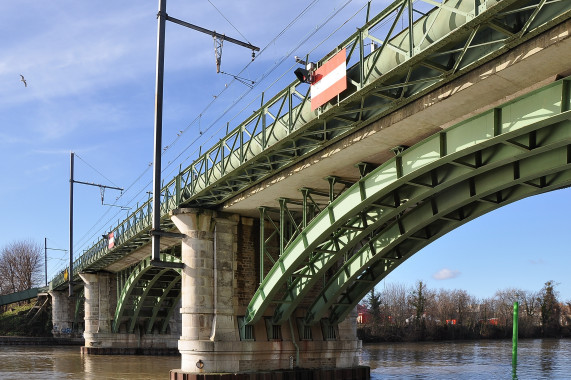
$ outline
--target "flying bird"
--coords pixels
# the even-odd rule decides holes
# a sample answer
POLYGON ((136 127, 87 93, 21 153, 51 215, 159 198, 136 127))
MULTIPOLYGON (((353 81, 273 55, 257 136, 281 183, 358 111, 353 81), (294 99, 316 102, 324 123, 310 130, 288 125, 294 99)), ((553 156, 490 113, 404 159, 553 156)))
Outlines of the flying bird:
POLYGON ((24 84, 26 88, 27 87, 27 83, 23 75, 21 74, 20 73, 21 79, 21 80, 24 84))

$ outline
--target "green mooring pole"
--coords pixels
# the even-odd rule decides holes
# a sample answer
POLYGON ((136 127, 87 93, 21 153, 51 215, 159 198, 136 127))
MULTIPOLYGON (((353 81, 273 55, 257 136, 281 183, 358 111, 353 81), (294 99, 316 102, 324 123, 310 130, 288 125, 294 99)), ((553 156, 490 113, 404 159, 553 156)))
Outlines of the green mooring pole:
POLYGON ((512 366, 515 368, 517 365, 517 356, 518 334, 518 321, 519 307, 518 302, 514 302, 513 307, 513 323, 512 346, 512 366))

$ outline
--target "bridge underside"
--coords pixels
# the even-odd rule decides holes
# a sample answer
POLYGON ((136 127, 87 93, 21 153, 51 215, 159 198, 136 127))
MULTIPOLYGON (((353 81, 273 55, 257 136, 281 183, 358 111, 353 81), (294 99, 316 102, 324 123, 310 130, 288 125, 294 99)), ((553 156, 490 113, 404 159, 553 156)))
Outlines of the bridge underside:
POLYGON ((287 207, 287 217, 280 222, 294 221, 294 232, 287 235, 287 244, 266 276, 249 305, 246 323, 256 323, 271 304, 277 303, 272 323, 283 323, 311 293, 311 301, 306 307, 305 323, 310 325, 325 317, 332 323, 341 322, 369 290, 393 269, 420 249, 451 230, 483 214, 525 197, 569 186, 571 182, 571 143, 570 80, 563 79, 462 122, 428 138, 413 147, 397 152, 396 156, 362 178, 342 193, 304 226, 304 215, 315 212, 315 207, 287 207), (329 279, 315 297, 315 287, 324 277, 329 279), (299 215, 296 225, 294 213, 299 215))
MULTIPOLYGON (((571 20, 560 25, 514 48, 508 52, 419 98, 353 133, 310 157, 228 200, 223 206, 224 211, 258 218, 258 206, 279 208, 278 198, 301 199, 300 188, 311 188, 327 192, 326 176, 334 176, 355 182, 359 177, 359 171, 354 164, 365 162, 378 166, 393 157, 393 148, 400 146, 412 146, 428 137, 462 121, 550 83, 559 78, 571 75, 571 20)), ((340 182, 335 189, 340 191, 343 186, 340 182)))

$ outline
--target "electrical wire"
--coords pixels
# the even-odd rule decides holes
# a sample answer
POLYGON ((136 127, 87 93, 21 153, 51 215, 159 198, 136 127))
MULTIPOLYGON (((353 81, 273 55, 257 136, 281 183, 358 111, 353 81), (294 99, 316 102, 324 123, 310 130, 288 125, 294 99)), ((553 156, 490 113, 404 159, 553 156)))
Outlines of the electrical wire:
MULTIPOLYGON (((252 89, 246 91, 240 96, 225 110, 211 124, 205 131, 207 131, 217 123, 240 101, 246 96, 262 81, 272 73, 287 59, 291 57, 292 52, 296 50, 308 40, 324 26, 329 22, 343 9, 353 0, 348 0, 340 8, 336 9, 317 27, 310 32, 294 47, 289 51, 276 63, 268 70, 255 80, 256 83, 252 89)), ((181 152, 175 159, 176 160, 194 144, 197 139, 195 139, 184 149, 181 152)), ((277 38, 276 37, 262 49, 258 55, 259 56, 270 46, 276 42, 277 38)), ((221 127, 208 139, 202 143, 203 144, 210 141, 221 131, 222 127, 221 127)), ((241 109, 238 115, 251 105, 259 96, 250 101, 251 102, 241 109)), ((183 162, 187 162, 199 149, 195 149, 183 162)), ((280 79, 286 74, 292 70, 290 66, 278 79, 280 79)), ((278 81, 276 80, 268 87, 262 92, 264 92, 273 86, 278 81)), ((284 31, 283 30, 277 35, 282 35, 284 31)), ((290 23, 286 28, 291 27, 292 23, 290 23)), ((247 68, 245 68, 238 74, 240 74, 247 68)), ((250 63, 245 67, 249 67, 250 63)), ((234 119, 235 118, 231 118, 230 121, 234 119)), ((168 164, 165 168, 168 168, 168 164)))
MULTIPOLYGON (((268 76, 288 58, 290 57, 293 51, 297 49, 329 22, 353 0, 348 0, 339 9, 334 9, 333 13, 326 17, 324 21, 317 27, 305 36, 296 46, 286 53, 283 57, 261 76, 262 77, 255 82, 259 82, 268 76)), ((261 50, 258 57, 268 48, 282 35, 314 5, 320 0, 315 0, 310 4, 304 10, 261 50)), ((216 124, 240 101, 248 94, 250 93, 252 89, 245 92, 237 99, 215 120, 205 130, 206 133, 216 124)), ((207 106, 200 115, 195 118, 184 131, 201 119, 203 113, 213 104, 216 99, 213 99, 207 106)), ((184 149, 181 152, 174 160, 176 160, 193 145, 197 142, 200 137, 197 137, 184 149)), ((266 90, 270 88, 276 83, 285 75, 291 71, 292 66, 287 69, 284 73, 269 86, 266 90)), ((211 141, 221 130, 222 126, 210 137, 204 143, 211 141)), ((255 101, 255 98, 231 119, 232 120, 255 101)), ((192 152, 183 162, 185 162, 200 150, 199 147, 192 152)), ((163 173, 170 166, 170 162, 162 171, 163 173)), ((251 63, 250 63, 239 73, 242 73, 251 63)), ((218 95, 222 94, 226 89, 225 87, 218 95)), ((170 147, 174 146, 174 142, 168 145, 170 147)), ((143 176, 145 174, 141 174, 137 180, 143 176)), ((149 166, 145 171, 145 173, 149 170, 149 166)), ((138 196, 143 192, 140 190, 138 196)), ((101 221, 102 217, 96 224, 96 225, 101 221)), ((168 175, 172 175, 172 170, 168 175)), ((146 185, 149 186, 151 182, 146 185)), ((108 214, 109 211, 104 214, 108 214)))
MULTIPOLYGON (((287 59, 291 56, 292 51, 296 50, 325 25, 329 22, 343 9, 353 0, 347 0, 339 9, 335 9, 323 22, 300 41, 294 48, 289 51, 276 63, 272 67, 262 74, 253 87, 247 90, 237 99, 217 118, 206 128, 204 132, 208 132, 216 124, 239 102, 255 88, 259 82, 265 79, 287 59)), ((320 0, 314 0, 302 11, 285 27, 257 54, 257 58, 272 45, 320 0)), ((219 93, 187 127, 179 133, 172 143, 167 146, 170 148, 180 139, 183 132, 185 132, 192 126, 199 122, 202 116, 227 89, 229 87, 225 87, 219 93)), ((130 184, 124 192, 117 200, 121 198, 141 180, 145 176, 152 166, 151 162, 148 167, 130 184)), ((161 172, 165 172, 183 153, 188 151, 201 137, 198 136, 172 160, 171 160, 161 172)), ((150 181, 130 198, 127 204, 131 204, 136 198, 140 197, 152 182, 150 181)), ((93 226, 85 236, 89 235, 102 221, 111 212, 110 208, 93 226)), ((274 85, 296 65, 292 65, 277 79, 266 88, 266 90, 270 88, 274 85)), ((204 143, 211 141, 224 127, 220 127, 217 131, 208 138, 204 143)), ((259 96, 239 111, 231 120, 235 118, 255 101, 259 96)), ((185 162, 192 157, 199 151, 201 147, 194 150, 183 162, 185 162)), ((113 219, 118 216, 121 211, 117 211, 104 225, 107 225, 113 219)), ((250 62, 241 70, 239 74, 248 69, 252 62, 250 62)), ((247 40, 231 23, 227 18, 222 15, 236 30, 241 36, 247 40)), ((343 23, 344 25, 365 7, 363 7, 353 16, 343 23)), ((104 227, 100 227, 98 232, 94 233, 93 236, 102 231, 104 227)), ((317 46, 310 51, 313 51, 325 41, 323 41, 317 46)), ((87 243, 83 243, 78 246, 82 247, 87 243)), ((338 31, 342 27, 338 27, 334 33, 338 31)), ((146 201, 149 199, 143 199, 140 201, 146 201)), ((220 11, 215 5, 211 3, 220 12, 220 11)), ((236 80, 236 77, 230 84, 236 80)))
MULTIPOLYGON (((331 14, 317 27, 300 41, 296 46, 283 56, 281 60, 263 74, 258 82, 264 79, 268 76, 287 59, 291 55, 292 51, 296 50, 325 25, 329 22, 343 9, 353 0, 348 0, 343 6, 337 9, 331 14)), ((314 5, 320 0, 315 0, 310 4, 275 37, 266 45, 258 55, 258 57, 282 35, 314 5)), ((252 90, 248 90, 237 99, 204 131, 207 132, 217 123, 240 101, 252 90)), ((203 111, 185 130, 198 121, 199 122, 202 115, 213 104, 216 99, 213 99, 203 111)), ((187 148, 183 149, 179 155, 174 159, 176 160, 193 145, 198 141, 199 137, 196 137, 187 148)), ((291 67, 269 86, 266 90, 270 88, 282 78, 286 74, 291 71, 291 67)), ((109 209, 96 223, 86 236, 95 228, 110 211, 109 209)), ((135 184, 149 170, 150 166, 135 180, 135 184)), ((211 137, 203 143, 209 142, 216 134, 220 132, 222 128, 219 128, 211 137)), ((182 162, 185 162, 196 153, 200 149, 195 149, 193 153, 182 162)), ((232 120, 246 108, 251 105, 255 98, 235 116, 232 120)), ((135 196, 141 195, 144 190, 140 190, 135 196)), ((162 171, 164 172, 170 166, 170 162, 162 171)), ((241 73, 252 63, 250 63, 239 73, 241 73)), ((221 94, 227 89, 225 88, 218 94, 221 94)), ((170 147, 174 146, 174 142, 168 145, 170 147)), ((103 230, 100 228, 96 234, 103 230)), ((116 213, 112 218, 116 217, 116 213)), ((177 139, 181 136, 179 135, 177 139)))
MULTIPOLYGON (((314 0, 309 4, 307 5, 305 9, 301 12, 285 27, 278 33, 278 35, 271 40, 258 55, 258 57, 270 46, 276 42, 278 38, 286 32, 290 28, 320 0, 314 0)), ((227 88, 225 87, 202 111, 192 122, 188 124, 186 128, 177 134, 177 138, 168 145, 169 147, 173 147, 181 137, 183 133, 198 122, 199 123, 202 116, 214 103, 223 93, 227 88)), ((125 191, 125 193, 141 179, 149 171, 152 166, 152 162, 149 165, 129 187, 125 191)), ((199 138, 197 137, 184 149, 181 152, 172 162, 176 161, 181 155, 197 142, 199 138)), ((204 131, 207 132, 210 128, 210 127, 221 119, 233 106, 238 101, 235 101, 233 105, 228 109, 209 127, 204 131)), ((265 78, 274 70, 270 70, 261 77, 265 78)), ((247 69, 251 62, 240 72, 241 73, 246 69, 247 69)), ((341 9, 343 8, 353 0, 349 0, 341 9)), ((283 58, 280 63, 274 65, 274 68, 283 62, 283 58)), ((143 191, 139 191, 135 197, 141 194, 143 191)), ((242 95, 238 100, 239 101, 246 95, 242 95)), ((163 171, 170 166, 169 162, 163 171)), ((194 154, 199 150, 197 149, 191 154, 194 154)), ((249 90, 246 94, 250 92, 249 90)))
MULTIPOLYGON (((256 59, 263 55, 266 50, 277 41, 277 39, 281 36, 288 30, 320 0, 314 0, 302 11, 285 27, 258 53, 256 59)), ((229 86, 222 89, 209 103, 192 122, 187 125, 187 126, 175 140, 167 146, 172 147, 179 141, 179 137, 198 121, 200 121, 200 117, 205 114, 208 110, 223 93, 231 86, 234 81, 231 81, 229 86)), ((248 69, 252 62, 249 62, 237 75, 241 74, 248 69)), ((183 151, 188 150, 196 141, 195 138, 183 151)), ((350 0, 342 7, 344 7, 353 0, 350 0)), ((274 64, 274 69, 280 64, 274 64)), ((246 95, 242 95, 238 100, 240 100, 246 95)), ((228 109, 221 115, 224 116, 228 109)), ((235 99, 233 104, 238 103, 235 99)), ((260 82, 259 79, 254 82, 260 82)), ((247 91, 246 94, 250 92, 251 91, 247 91)))
POLYGON ((117 185, 103 174, 95 168, 82 158, 76 153, 74 153, 75 157, 77 157, 78 158, 93 170, 103 177, 105 179, 110 183, 114 185, 116 187, 120 187, 117 185))
POLYGON ((240 36, 246 40, 250 45, 252 45, 248 39, 237 29, 223 13, 209 0, 208 1, 218 12, 236 31, 236 32, 240 34, 240 36))

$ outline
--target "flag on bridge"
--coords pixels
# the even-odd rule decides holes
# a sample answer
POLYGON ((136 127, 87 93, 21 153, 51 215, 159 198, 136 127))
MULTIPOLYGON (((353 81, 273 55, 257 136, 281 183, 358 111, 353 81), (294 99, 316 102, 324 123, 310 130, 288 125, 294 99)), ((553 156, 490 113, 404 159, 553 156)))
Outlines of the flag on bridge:
POLYGON ((311 109, 312 111, 316 109, 339 94, 347 88, 346 65, 346 49, 342 49, 328 61, 316 70, 313 75, 313 81, 311 85, 311 109))
POLYGON ((114 232, 110 232, 108 235, 108 249, 112 249, 115 245, 115 241, 114 232))

